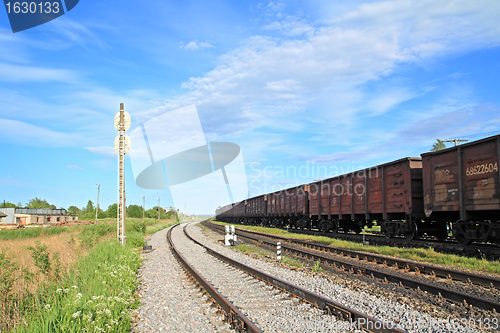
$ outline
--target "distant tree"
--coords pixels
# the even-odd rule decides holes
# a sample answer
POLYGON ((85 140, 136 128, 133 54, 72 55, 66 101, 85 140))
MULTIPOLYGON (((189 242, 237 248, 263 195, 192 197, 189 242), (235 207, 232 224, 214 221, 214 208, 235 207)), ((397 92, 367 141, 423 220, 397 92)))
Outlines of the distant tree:
POLYGON ((80 209, 78 207, 74 206, 70 206, 67 211, 67 214, 70 215, 78 215, 80 211, 80 209))
POLYGON ((177 212, 173 209, 172 209, 164 215, 168 219, 176 219, 178 222, 178 217, 177 212))
POLYGON ((41 208, 52 209, 56 209, 56 206, 54 205, 49 204, 45 199, 41 199, 37 197, 36 197, 32 199, 26 204, 27 209, 28 208, 41 208))
MULTIPOLYGON (((146 217, 153 218, 158 218, 158 206, 156 206, 146 211, 146 217)), ((165 219, 164 212, 163 208, 160 208, 160 219, 165 219)))
POLYGON ((108 206, 108 208, 106 212, 108 217, 117 217, 117 204, 115 203, 113 204, 108 206))
POLYGON ((95 214, 95 207, 93 206, 93 202, 90 200, 89 200, 86 208, 86 212, 89 213, 93 211, 95 214))
POLYGON ((21 202, 18 202, 17 206, 16 204, 16 208, 22 208, 23 206, 21 202))
POLYGON ((143 210, 141 206, 135 205, 129 205, 127 209, 127 216, 129 217, 138 218, 142 218, 143 214, 143 210))
MULTIPOLYGON (((106 211, 105 211, 100 208, 98 210, 98 217, 99 219, 108 217, 108 215, 106 211)), ((95 217, 95 213, 94 211, 94 215, 95 217)), ((111 217, 113 217, 112 215, 111 217)))
POLYGON ((157 218, 158 214, 157 211, 152 208, 150 209, 145 211, 145 216, 149 218, 157 218))
POLYGON ((5 200, 0 204, 0 208, 17 208, 15 204, 8 202, 6 202, 5 200))
POLYGON ((433 148, 429 151, 435 152, 441 150, 446 149, 446 145, 445 144, 442 140, 438 139, 436 139, 436 141, 433 146, 433 148))

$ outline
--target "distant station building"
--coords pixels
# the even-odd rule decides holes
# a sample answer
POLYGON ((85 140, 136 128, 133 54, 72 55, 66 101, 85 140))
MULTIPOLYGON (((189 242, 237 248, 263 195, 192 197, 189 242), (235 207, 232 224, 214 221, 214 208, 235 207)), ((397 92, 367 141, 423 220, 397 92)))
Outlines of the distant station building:
POLYGON ((0 208, 0 228, 15 228, 23 226, 32 226, 55 225, 71 221, 75 221, 79 218, 77 216, 67 215, 66 209, 45 209, 23 208, 0 208))

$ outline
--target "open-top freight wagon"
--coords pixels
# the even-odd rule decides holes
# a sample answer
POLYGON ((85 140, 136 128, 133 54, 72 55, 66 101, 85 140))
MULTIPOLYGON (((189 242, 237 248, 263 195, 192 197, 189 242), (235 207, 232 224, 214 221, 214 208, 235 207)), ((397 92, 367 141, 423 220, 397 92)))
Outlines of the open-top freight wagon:
POLYGON ((421 159, 408 157, 384 164, 312 183, 309 187, 309 216, 313 225, 317 225, 319 230, 337 232, 338 230, 360 232, 364 226, 370 226, 375 223, 381 225, 381 229, 388 238, 397 235, 404 235, 410 239, 414 238, 420 231, 424 230, 428 233, 438 236, 443 232, 438 226, 424 219, 422 187, 422 174, 421 159))
POLYGON ((427 217, 440 223, 450 225, 452 229, 453 235, 458 242, 465 244, 472 242, 490 242, 500 244, 500 177, 499 171, 500 143, 500 135, 495 136, 436 152, 422 154, 424 188, 424 210, 427 217))
POLYGON ((402 235, 410 239, 426 234, 441 239, 448 238, 450 226, 455 239, 461 243, 480 242, 500 243, 500 181, 498 169, 500 153, 500 135, 436 152, 422 154, 422 159, 408 157, 366 169, 263 195, 220 208, 216 214, 218 219, 230 222, 294 227, 300 229, 318 229, 324 232, 351 231, 358 233, 364 227, 378 223, 386 237, 402 235))

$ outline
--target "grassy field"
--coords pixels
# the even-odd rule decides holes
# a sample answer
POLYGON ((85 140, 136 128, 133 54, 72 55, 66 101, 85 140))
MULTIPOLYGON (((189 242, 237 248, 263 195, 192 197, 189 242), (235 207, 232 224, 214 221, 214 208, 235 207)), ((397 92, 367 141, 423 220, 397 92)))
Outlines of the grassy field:
MULTIPOLYGON (((285 230, 281 229, 256 226, 250 226, 238 225, 239 228, 268 233, 285 237, 303 240, 311 240, 323 244, 335 247, 362 251, 405 259, 409 259, 426 263, 433 263, 464 268, 479 272, 495 273, 500 274, 500 262, 483 259, 470 258, 458 255, 438 253, 431 248, 401 248, 385 246, 366 246, 360 243, 345 241, 322 236, 317 236, 289 233, 285 230)), ((229 223, 218 222, 214 222, 223 225, 229 223)))
POLYGON ((22 229, 8 231, 4 230, 0 231, 0 332, 124 332, 130 329, 132 321, 130 310, 137 306, 136 288, 139 282, 137 272, 140 266, 140 251, 148 235, 178 222, 171 220, 146 219, 143 224, 142 219, 127 219, 126 224, 127 246, 121 246, 116 240, 116 224, 113 219, 101 221, 97 224, 62 227, 22 229))

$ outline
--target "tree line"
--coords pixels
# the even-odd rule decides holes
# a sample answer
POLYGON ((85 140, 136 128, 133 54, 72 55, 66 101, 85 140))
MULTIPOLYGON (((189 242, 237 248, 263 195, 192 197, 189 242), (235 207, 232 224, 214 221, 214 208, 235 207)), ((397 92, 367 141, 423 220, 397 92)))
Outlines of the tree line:
MULTIPOLYGON (((24 205, 20 201, 17 205, 10 202, 4 201, 0 203, 0 208, 34 208, 57 209, 55 205, 49 204, 46 200, 35 197, 24 205)), ((86 206, 81 208, 72 205, 67 210, 67 215, 77 215, 80 220, 84 219, 89 220, 95 220, 96 208, 93 202, 89 200, 86 206)), ((160 219, 166 219, 173 218, 177 213, 171 208, 168 212, 160 207, 156 206, 144 211, 144 216, 147 218, 158 218, 158 212, 160 212, 160 219)), ((98 212, 98 219, 107 218, 113 218, 117 217, 117 204, 114 203, 104 210, 99 207, 98 212)), ((134 218, 143 218, 143 207, 136 205, 129 205, 126 210, 126 216, 134 218)))

